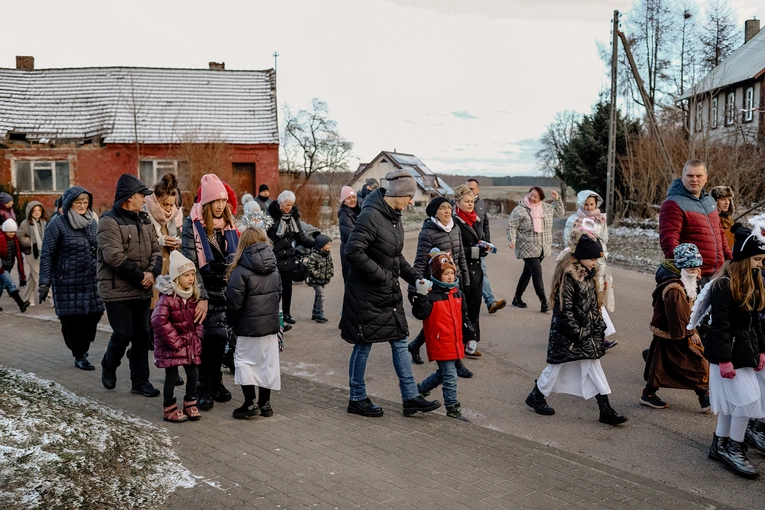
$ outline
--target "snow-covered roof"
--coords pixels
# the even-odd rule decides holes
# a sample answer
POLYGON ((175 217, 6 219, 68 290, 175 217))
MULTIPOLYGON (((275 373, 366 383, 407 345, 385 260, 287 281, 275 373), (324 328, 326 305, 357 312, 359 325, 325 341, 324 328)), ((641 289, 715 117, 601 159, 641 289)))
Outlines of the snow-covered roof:
POLYGON ((371 167, 373 163, 383 158, 387 158, 397 168, 407 170, 415 180, 420 188, 427 193, 436 193, 443 196, 454 195, 453 189, 428 168, 420 159, 413 155, 395 152, 383 151, 369 164, 360 164, 354 175, 354 179, 358 177, 371 167))
POLYGON ((689 91, 678 99, 685 99, 700 94, 762 76, 765 72, 765 29, 761 30, 747 42, 738 48, 732 53, 719 65, 713 69, 689 91))
POLYGON ((278 131, 275 74, 273 70, 253 71, 154 68, 102 67, 27 70, 0 68, 0 143, 11 135, 16 139, 45 143, 58 140, 79 140, 96 138, 108 143, 175 143, 185 141, 217 141, 240 144, 276 144, 279 140, 278 131))

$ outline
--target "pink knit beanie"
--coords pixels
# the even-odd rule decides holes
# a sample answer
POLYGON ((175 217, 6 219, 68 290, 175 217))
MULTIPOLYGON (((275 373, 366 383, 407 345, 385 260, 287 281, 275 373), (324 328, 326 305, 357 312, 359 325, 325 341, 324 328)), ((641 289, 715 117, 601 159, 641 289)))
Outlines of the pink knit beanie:
POLYGON ((213 174, 205 174, 201 179, 201 192, 200 205, 204 205, 219 199, 228 199, 228 195, 225 187, 217 175, 213 174))
POLYGON ((340 198, 340 202, 341 204, 350 196, 356 196, 356 192, 349 186, 344 186, 341 190, 340 198))

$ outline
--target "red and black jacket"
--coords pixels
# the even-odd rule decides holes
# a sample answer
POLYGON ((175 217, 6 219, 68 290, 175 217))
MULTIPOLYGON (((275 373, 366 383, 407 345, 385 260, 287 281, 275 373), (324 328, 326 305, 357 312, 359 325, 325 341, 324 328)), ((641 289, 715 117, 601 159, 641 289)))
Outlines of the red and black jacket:
POLYGON ((435 283, 427 295, 416 294, 414 298, 412 312, 415 318, 422 320, 428 357, 429 361, 444 361, 461 359, 465 356, 464 345, 471 340, 475 340, 475 333, 467 313, 467 306, 463 294, 457 287, 449 289, 435 283))

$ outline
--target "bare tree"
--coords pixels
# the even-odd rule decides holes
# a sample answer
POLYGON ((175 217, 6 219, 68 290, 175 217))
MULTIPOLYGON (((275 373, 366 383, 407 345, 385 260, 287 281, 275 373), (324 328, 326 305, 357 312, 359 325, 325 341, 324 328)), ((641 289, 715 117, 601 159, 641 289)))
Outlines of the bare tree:
POLYGON ((307 179, 315 172, 341 170, 348 170, 348 159, 352 156, 353 143, 349 141, 340 135, 337 128, 337 123, 329 118, 329 111, 327 103, 317 98, 313 98, 309 109, 298 110, 295 114, 287 104, 283 109, 284 123, 280 166, 283 171, 290 173, 297 173, 302 172, 307 179))
POLYGON ((719 65, 736 47, 737 30, 736 25, 736 13, 727 0, 716 0, 707 7, 707 21, 701 34, 700 38, 702 54, 701 59, 704 69, 708 71, 719 65))
POLYGON ((539 167, 544 174, 556 177, 561 187, 562 196, 565 196, 567 187, 563 179, 563 170, 562 155, 565 148, 570 142, 576 130, 577 125, 582 116, 575 112, 566 110, 561 112, 556 112, 555 117, 553 122, 547 126, 546 130, 540 139, 541 147, 535 155, 539 167))

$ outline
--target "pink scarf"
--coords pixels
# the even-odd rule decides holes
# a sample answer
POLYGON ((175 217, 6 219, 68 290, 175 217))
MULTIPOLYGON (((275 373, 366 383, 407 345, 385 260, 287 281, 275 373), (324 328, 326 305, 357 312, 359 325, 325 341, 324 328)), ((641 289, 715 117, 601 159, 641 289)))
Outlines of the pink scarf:
POLYGON ((531 204, 526 196, 523 200, 524 205, 528 207, 530 211, 529 214, 532 220, 534 233, 543 233, 543 219, 544 215, 543 204, 541 201, 536 204, 531 204))
MULTIPOLYGON (((198 261, 198 266, 201 270, 213 259, 208 240, 206 235, 203 237, 200 232, 204 232, 203 206, 197 202, 191 209, 190 214, 193 229, 198 261)), ((227 223, 223 217, 219 218, 215 218, 213 228, 223 230, 226 245, 225 249, 227 258, 231 258, 236 250, 239 232, 233 225, 227 223)))
POLYGON ((600 209, 598 208, 592 211, 584 211, 583 209, 579 208, 577 212, 578 217, 583 218, 589 218, 600 224, 606 223, 607 218, 605 214, 601 213, 600 209))
POLYGON ((175 225, 176 229, 180 229, 182 226, 183 218, 181 209, 174 205, 170 212, 166 213, 157 200, 155 195, 153 194, 146 197, 146 202, 145 202, 147 210, 156 221, 161 225, 165 225, 172 220, 175 225))

